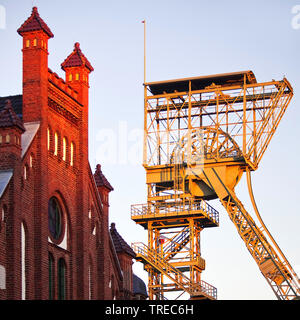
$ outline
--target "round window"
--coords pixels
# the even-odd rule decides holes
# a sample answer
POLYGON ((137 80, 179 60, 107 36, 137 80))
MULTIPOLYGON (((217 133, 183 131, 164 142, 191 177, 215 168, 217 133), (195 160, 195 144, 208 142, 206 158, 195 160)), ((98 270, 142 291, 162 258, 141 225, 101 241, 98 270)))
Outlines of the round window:
POLYGON ((53 197, 49 200, 48 209, 48 222, 50 235, 53 240, 59 240, 61 237, 63 229, 62 226, 62 212, 57 199, 53 197))

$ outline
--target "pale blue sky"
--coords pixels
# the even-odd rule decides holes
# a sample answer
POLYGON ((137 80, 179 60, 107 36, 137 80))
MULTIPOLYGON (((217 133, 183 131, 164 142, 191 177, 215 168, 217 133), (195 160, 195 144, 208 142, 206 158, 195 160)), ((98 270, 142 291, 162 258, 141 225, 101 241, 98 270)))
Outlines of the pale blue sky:
MULTIPOLYGON (((16 30, 30 14, 33 3, 37 6, 41 16, 48 24, 55 36, 49 43, 49 67, 63 77, 60 64, 72 50, 75 42, 80 42, 82 50, 92 64, 95 70, 90 77, 90 160, 92 168, 101 161, 103 129, 109 130, 116 136, 116 159, 113 164, 103 163, 103 171, 115 189, 111 194, 110 215, 120 233, 128 242, 145 241, 146 232, 130 220, 130 204, 146 202, 145 174, 142 166, 125 160, 124 153, 129 156, 134 147, 133 130, 143 129, 143 29, 142 20, 147 19, 147 81, 152 81, 252 69, 258 81, 279 80, 285 75, 294 88, 295 95, 257 171, 253 176, 253 184, 256 200, 266 224, 296 270, 300 273, 300 214, 299 210, 300 186, 299 160, 300 156, 300 135, 298 122, 300 118, 299 99, 300 86, 299 71, 300 31, 292 28, 292 7, 300 2, 283 0, 249 1, 154 0, 150 1, 120 0, 103 1, 95 0, 76 1, 16 0, 0 0, 0 4, 6 8, 6 29, 0 29, 1 48, 0 59, 1 80, 0 96, 21 93, 21 39, 16 30), (127 146, 119 145, 127 141, 127 146)), ((203 273, 203 279, 218 288, 219 299, 274 299, 274 295, 238 235, 225 210, 215 200, 214 205, 220 212, 220 227, 202 231, 202 253, 208 267, 203 273)), ((237 193, 248 209, 250 204, 245 183, 241 181, 237 193)), ((141 267, 136 267, 136 273, 146 279, 141 267)))

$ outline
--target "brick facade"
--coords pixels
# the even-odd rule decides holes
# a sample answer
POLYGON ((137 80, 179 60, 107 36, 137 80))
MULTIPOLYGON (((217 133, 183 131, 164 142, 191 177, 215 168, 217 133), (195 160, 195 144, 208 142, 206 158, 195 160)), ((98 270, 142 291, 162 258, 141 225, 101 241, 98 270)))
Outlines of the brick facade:
POLYGON ((94 69, 81 51, 79 43, 75 44, 73 51, 61 65, 66 74, 65 81, 48 68, 48 42, 53 36, 51 30, 40 17, 37 8, 33 8, 31 15, 18 30, 23 39, 23 96, 7 97, 10 101, 0 98, 0 284, 0 299, 118 299, 131 298, 132 285, 127 278, 124 292, 123 268, 127 267, 131 274, 132 256, 117 253, 109 229, 109 193, 113 190, 104 176, 99 165, 92 173, 88 159, 88 118, 89 96, 89 75, 94 69), (4 110, 11 103, 12 117, 20 116, 24 125, 24 131, 15 123, 3 122, 1 126, 1 116, 4 120, 4 110), (7 134, 10 140, 6 141, 7 134))

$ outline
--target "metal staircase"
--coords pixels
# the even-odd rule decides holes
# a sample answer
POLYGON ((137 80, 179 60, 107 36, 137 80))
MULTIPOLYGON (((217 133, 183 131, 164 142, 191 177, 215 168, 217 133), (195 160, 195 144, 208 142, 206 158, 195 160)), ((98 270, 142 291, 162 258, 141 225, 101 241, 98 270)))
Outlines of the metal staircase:
POLYGON ((204 281, 201 281, 197 283, 192 283, 188 277, 182 272, 177 268, 174 267, 156 251, 152 250, 144 244, 139 242, 140 243, 133 243, 132 247, 136 254, 136 259, 146 264, 150 264, 155 270, 166 276, 178 287, 189 294, 191 297, 201 297, 205 299, 217 299, 217 289, 204 281))
POLYGON ((183 231, 179 232, 176 236, 171 239, 169 239, 166 243, 163 248, 164 257, 167 261, 171 259, 186 246, 187 243, 189 242, 190 236, 189 228, 185 228, 183 231))

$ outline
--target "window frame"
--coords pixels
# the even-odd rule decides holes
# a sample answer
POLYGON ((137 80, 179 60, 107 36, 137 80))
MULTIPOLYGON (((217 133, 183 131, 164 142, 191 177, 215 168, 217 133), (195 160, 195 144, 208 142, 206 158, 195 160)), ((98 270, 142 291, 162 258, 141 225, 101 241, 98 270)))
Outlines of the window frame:
POLYGON ((48 204, 48 233, 51 241, 55 244, 59 245, 62 241, 64 237, 65 231, 65 225, 64 212, 61 205, 59 200, 54 196, 53 196, 49 199, 48 204), (53 212, 50 212, 52 206, 52 202, 53 200, 56 204, 55 212, 55 216, 49 216, 53 214, 53 212), (53 224, 53 220, 55 219, 54 226, 53 224), (58 222, 56 219, 59 217, 58 222))
POLYGON ((67 298, 67 281, 66 277, 67 273, 67 269, 65 259, 61 257, 61 258, 58 259, 57 268, 57 294, 58 300, 66 300, 67 298))
POLYGON ((72 141, 70 145, 70 166, 74 167, 75 153, 75 145, 73 141, 72 141))
POLYGON ((67 138, 65 137, 63 137, 63 149, 62 160, 66 162, 67 160, 67 144, 68 146, 67 142, 67 138))
POLYGON ((59 147, 58 149, 59 137, 58 132, 55 132, 54 137, 54 155, 57 156, 58 156, 58 151, 59 147))
POLYGON ((55 264, 54 258, 51 252, 49 252, 48 255, 48 267, 49 275, 48 273, 49 281, 49 300, 54 300, 55 289, 55 285, 54 268, 54 262, 55 264))

